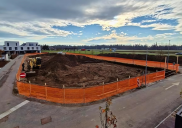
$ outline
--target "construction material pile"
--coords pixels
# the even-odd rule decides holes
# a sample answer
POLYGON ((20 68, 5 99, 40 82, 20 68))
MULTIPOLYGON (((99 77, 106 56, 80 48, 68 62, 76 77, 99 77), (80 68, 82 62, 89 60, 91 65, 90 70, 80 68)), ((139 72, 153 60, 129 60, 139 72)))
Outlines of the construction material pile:
POLYGON ((68 87, 82 87, 95 86, 104 84, 113 82, 117 81, 117 77, 120 80, 126 79, 130 77, 134 77, 142 75, 145 68, 143 67, 135 67, 119 64, 117 64, 100 60, 93 59, 86 57, 82 56, 68 55, 64 55, 59 54, 52 56, 46 55, 48 56, 42 56, 42 66, 40 69, 36 70, 36 74, 35 74, 31 76, 27 76, 27 82, 30 81, 34 84, 45 85, 45 84, 52 87, 58 87, 62 88, 63 86, 68 87))

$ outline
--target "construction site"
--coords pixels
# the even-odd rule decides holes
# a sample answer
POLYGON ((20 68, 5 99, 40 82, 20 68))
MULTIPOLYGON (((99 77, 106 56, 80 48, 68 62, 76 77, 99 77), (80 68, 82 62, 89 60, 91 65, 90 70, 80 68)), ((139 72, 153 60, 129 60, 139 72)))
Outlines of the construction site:
MULTIPOLYGON (((27 73, 26 80, 27 83, 31 82, 32 84, 45 85, 52 87, 57 87, 62 88, 63 86, 68 87, 85 87, 96 86, 110 83, 114 82, 118 80, 122 80, 135 77, 144 75, 145 68, 140 66, 126 65, 119 63, 115 63, 103 60, 99 60, 83 56, 77 55, 72 55, 50 54, 46 54, 44 55, 38 55, 40 56, 42 61, 41 68, 37 69, 32 69, 36 72, 32 73, 27 73)), ((151 73, 155 71, 157 70, 154 68, 149 68, 147 73, 151 73)), ((27 64, 28 57, 25 62, 25 66, 27 64)), ((25 71, 29 72, 27 67, 26 66, 25 71)), ((32 58, 37 56, 29 56, 32 57, 32 58)))
MULTIPOLYGON (((42 53, 40 54, 36 53, 34 54, 26 54, 23 58, 16 77, 17 81, 16 84, 17 88, 17 92, 21 95, 33 98, 64 104, 83 104, 101 100, 106 98, 126 92, 135 89, 144 87, 148 84, 161 80, 165 78, 165 72, 163 67, 167 64, 160 62, 161 63, 149 61, 148 64, 147 72, 145 72, 145 61, 139 60, 109 57, 88 55, 80 54, 64 53, 58 54, 42 53), (22 73, 26 73, 26 77, 22 78, 21 75, 22 73)), ((178 70, 178 64, 174 69, 174 65, 172 69, 178 70)), ((171 65, 168 66, 171 68, 171 65)))

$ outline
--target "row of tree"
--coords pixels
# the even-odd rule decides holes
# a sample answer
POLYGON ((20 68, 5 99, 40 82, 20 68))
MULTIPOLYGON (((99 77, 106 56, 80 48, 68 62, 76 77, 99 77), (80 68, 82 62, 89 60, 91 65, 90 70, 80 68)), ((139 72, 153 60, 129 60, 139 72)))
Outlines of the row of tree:
POLYGON ((124 45, 120 44, 114 45, 93 45, 95 46, 91 45, 93 46, 85 45, 80 46, 66 45, 53 45, 55 46, 42 45, 42 50, 50 50, 48 49, 53 50, 66 49, 68 50, 75 49, 75 50, 84 48, 87 49, 95 49, 110 48, 114 48, 122 50, 147 50, 145 49, 152 50, 168 50, 169 47, 169 50, 182 50, 182 45, 169 45, 171 46, 165 45, 158 45, 156 44, 158 43, 154 44, 150 46, 138 44, 132 45, 124 45))

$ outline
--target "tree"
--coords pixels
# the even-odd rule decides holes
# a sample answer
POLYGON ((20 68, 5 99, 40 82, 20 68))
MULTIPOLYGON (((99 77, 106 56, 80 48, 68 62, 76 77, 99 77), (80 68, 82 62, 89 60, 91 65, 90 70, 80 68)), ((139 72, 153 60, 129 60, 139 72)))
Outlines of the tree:
MULTIPOLYGON (((99 109, 100 111, 100 115, 101 127, 100 128, 109 128, 109 127, 112 128, 117 128, 117 124, 116 126, 117 120, 115 115, 113 115, 113 114, 109 107, 110 107, 110 106, 112 102, 111 103, 111 99, 108 98, 107 100, 106 98, 106 107, 104 108, 103 109, 100 105, 99 109)), ((99 128, 99 127, 100 126, 96 125, 96 128, 99 128)))
POLYGON ((49 46, 45 44, 45 45, 42 46, 42 50, 49 50, 49 46))

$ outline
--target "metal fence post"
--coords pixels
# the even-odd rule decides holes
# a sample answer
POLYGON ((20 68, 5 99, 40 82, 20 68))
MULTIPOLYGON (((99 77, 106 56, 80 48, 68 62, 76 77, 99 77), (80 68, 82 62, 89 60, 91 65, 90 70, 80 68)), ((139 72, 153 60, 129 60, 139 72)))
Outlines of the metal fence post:
POLYGON ((169 57, 169 52, 170 40, 169 41, 168 49, 168 53, 167 64, 167 69, 168 69, 169 57))
POLYGON ((147 74, 147 60, 148 50, 147 48, 146 55, 146 62, 145 75, 145 87, 147 83, 146 84, 147 74))

